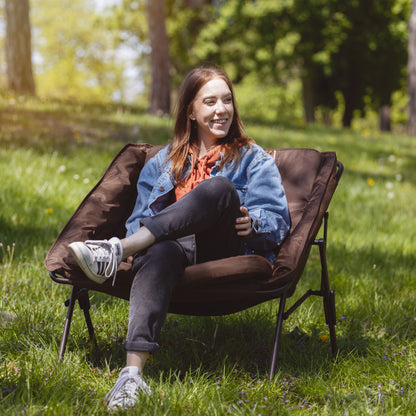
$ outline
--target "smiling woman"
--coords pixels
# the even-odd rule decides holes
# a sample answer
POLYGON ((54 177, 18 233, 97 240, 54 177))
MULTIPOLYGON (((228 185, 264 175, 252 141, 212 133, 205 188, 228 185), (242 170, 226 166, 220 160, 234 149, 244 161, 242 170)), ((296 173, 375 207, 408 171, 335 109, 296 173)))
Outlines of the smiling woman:
POLYGON ((99 284, 114 278, 121 260, 133 256, 132 269, 135 275, 130 294, 129 325, 124 346, 127 352, 127 364, 107 398, 109 408, 132 407, 139 398, 139 393, 151 394, 141 374, 149 355, 159 349, 158 338, 166 316, 174 286, 188 265, 239 255, 256 253, 274 262, 276 250, 289 229, 288 207, 279 172, 274 159, 246 136, 237 110, 231 81, 222 70, 215 68, 196 68, 185 78, 180 91, 173 141, 148 161, 141 171, 137 185, 138 196, 132 214, 126 223, 127 235, 123 240, 113 236, 110 240, 74 242, 69 245, 70 251, 87 277, 99 284))

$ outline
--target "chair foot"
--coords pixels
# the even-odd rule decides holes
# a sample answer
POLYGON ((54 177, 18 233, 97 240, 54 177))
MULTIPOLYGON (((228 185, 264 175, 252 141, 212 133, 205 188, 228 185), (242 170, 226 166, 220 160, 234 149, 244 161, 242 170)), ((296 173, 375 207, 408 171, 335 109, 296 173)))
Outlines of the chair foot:
POLYGON ((64 327, 60 343, 58 358, 58 362, 62 361, 65 351, 69 333, 73 314, 74 307, 77 297, 77 289, 73 286, 70 297, 65 303, 68 308, 64 325, 64 327))
POLYGON ((269 375, 269 380, 272 381, 275 371, 278 353, 280 342, 280 337, 282 329, 284 318, 284 313, 286 301, 286 293, 284 293, 280 299, 279 304, 279 308, 276 327, 275 336, 272 355, 271 359, 269 375))
POLYGON ((335 356, 337 353, 337 348, 336 333, 335 329, 336 321, 335 297, 335 292, 334 290, 330 290, 329 297, 329 307, 330 315, 328 324, 330 335, 332 354, 335 356))

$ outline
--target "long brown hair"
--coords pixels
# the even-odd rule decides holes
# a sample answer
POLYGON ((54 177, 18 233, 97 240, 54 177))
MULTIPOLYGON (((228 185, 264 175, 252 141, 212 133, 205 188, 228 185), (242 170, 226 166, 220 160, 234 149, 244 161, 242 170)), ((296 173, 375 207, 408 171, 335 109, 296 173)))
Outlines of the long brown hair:
MULTIPOLYGON (((172 173, 175 181, 179 183, 183 179, 183 175, 187 167, 188 154, 190 146, 196 146, 197 138, 197 128, 195 122, 190 119, 195 98, 198 92, 206 83, 215 78, 220 78, 225 81, 231 91, 234 109, 234 116, 228 133, 225 137, 218 140, 217 144, 222 144, 225 148, 225 154, 219 166, 221 170, 224 166, 234 163, 239 163, 241 157, 240 153, 241 147, 245 145, 249 146, 250 140, 246 134, 236 106, 235 97, 231 81, 224 71, 215 67, 197 67, 188 74, 182 84, 180 91, 177 105, 176 120, 174 130, 174 134, 168 159, 172 161, 172 173)), ((195 160, 194 158, 191 163, 194 164, 195 160)))

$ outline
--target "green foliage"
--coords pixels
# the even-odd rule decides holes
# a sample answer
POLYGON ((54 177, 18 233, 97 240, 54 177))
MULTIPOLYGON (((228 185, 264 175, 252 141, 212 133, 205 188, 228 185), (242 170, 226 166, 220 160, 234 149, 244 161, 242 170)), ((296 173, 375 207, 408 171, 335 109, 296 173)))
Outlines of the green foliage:
POLYGON ((271 123, 277 123, 275 121, 293 123, 302 122, 303 118, 303 113, 301 103, 301 86, 299 80, 293 79, 289 79, 280 85, 264 85, 258 77, 254 73, 245 77, 242 82, 235 86, 235 93, 237 98, 239 113, 250 115, 244 119, 256 123, 260 122, 271 123))
POLYGON ((199 59, 217 62, 226 68, 233 79, 238 82, 251 72, 255 72, 261 77, 274 81, 279 80, 288 73, 284 71, 287 67, 285 58, 290 61, 293 51, 293 33, 297 32, 290 27, 287 14, 293 2, 289 0, 281 2, 248 2, 244 0, 232 0, 224 3, 217 11, 218 16, 211 22, 203 28, 195 46, 196 52, 199 59))
POLYGON ((401 0, 387 0, 366 2, 352 1, 347 2, 315 0, 306 3, 300 0, 253 2, 242 0, 231 0, 223 3, 217 10, 218 16, 203 28, 195 45, 195 52, 199 59, 217 62, 226 68, 234 80, 238 82, 248 75, 255 73, 264 85, 286 84, 288 79, 302 79, 305 105, 315 109, 320 105, 333 110, 338 105, 337 92, 341 92, 345 103, 343 125, 350 125, 353 113, 357 110, 364 111, 366 102, 370 102, 372 107, 378 110, 383 105, 390 105, 392 93, 401 88, 407 56, 407 37, 406 24, 409 14, 409 2, 401 0))
MULTIPOLYGON (((345 166, 345 171, 330 206, 328 260, 331 284, 336 291, 338 322, 336 328, 340 350, 336 361, 332 360, 320 299, 310 299, 285 322, 276 378, 269 384, 267 373, 278 302, 273 301, 230 316, 216 317, 189 317, 170 314, 161 334, 162 349, 146 367, 145 376, 154 393, 134 408, 134 414, 152 415, 368 415, 412 415, 416 406, 414 392, 416 388, 416 284, 414 279, 416 243, 416 224, 414 209, 416 152, 413 139, 402 135, 380 134, 368 128, 345 130, 296 124, 260 123, 254 113, 242 113, 250 136, 265 147, 308 147, 324 151, 334 150, 345 166)), ((148 116, 144 110, 135 108, 0 97, 0 205, 0 312, 10 312, 17 316, 0 314, 0 414, 51 415, 107 415, 102 399, 113 385, 124 362, 123 342, 127 327, 128 303, 97 293, 92 294, 92 316, 98 343, 98 351, 91 349, 81 309, 76 308, 65 360, 57 364, 58 346, 66 312, 62 302, 69 296, 70 288, 51 281, 43 264, 45 254, 82 199, 102 174, 116 152, 127 142, 139 141, 164 144, 171 136, 172 120, 148 116)), ((314 249, 296 293, 319 285, 319 260, 314 249)))
POLYGON ((31 18, 34 36, 34 49, 40 58, 36 65, 36 82, 39 95, 57 98, 78 99, 85 101, 111 101, 115 93, 122 94, 125 89, 123 74, 123 67, 119 62, 115 48, 114 35, 103 26, 93 0, 77 0, 62 2, 57 2, 53 0, 32 0, 31 5, 31 18))
POLYGON ((174 86, 179 86, 185 75, 195 66, 201 63, 198 56, 195 46, 195 41, 205 26, 215 18, 215 9, 209 0, 202 1, 197 7, 189 7, 187 0, 167 0, 167 8, 166 12, 167 18, 167 28, 169 39, 169 45, 171 60, 171 73, 174 86))
MULTIPOLYGON (((166 22, 169 39, 173 96, 186 73, 196 65, 208 63, 223 66, 236 84, 241 84, 241 89, 267 91, 270 104, 265 118, 269 120, 272 114, 285 117, 292 105, 296 120, 303 104, 306 121, 336 119, 345 125, 351 125, 353 115, 364 115, 396 102, 392 95, 406 94, 407 28, 410 0, 373 0, 369 1, 303 0, 256 1, 240 0, 166 0, 166 22)), ((73 100, 137 102, 143 99, 142 92, 149 88, 150 82, 148 27, 146 0, 120 0, 118 5, 97 9, 96 0, 78 0, 57 2, 52 0, 31 0, 32 33, 37 89, 40 96, 73 100), (128 79, 127 70, 136 69, 135 80, 128 79), (142 87, 141 91, 133 92, 131 81, 142 87), (128 53, 129 67, 121 57, 121 53, 128 53)), ((0 88, 5 88, 5 64, 0 66, 0 88)), ((392 114, 403 120, 402 108, 392 108, 392 114)), ((4 38, 0 35, 0 49, 4 49, 4 38)), ((5 21, 0 4, 0 23, 5 21)))

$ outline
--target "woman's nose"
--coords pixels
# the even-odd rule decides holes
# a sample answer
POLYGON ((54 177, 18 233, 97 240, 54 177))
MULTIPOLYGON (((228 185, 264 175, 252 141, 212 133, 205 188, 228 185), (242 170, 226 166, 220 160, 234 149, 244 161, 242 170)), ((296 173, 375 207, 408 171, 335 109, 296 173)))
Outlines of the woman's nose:
POLYGON ((223 101, 222 100, 218 100, 216 110, 217 112, 221 113, 226 111, 226 107, 223 101))

